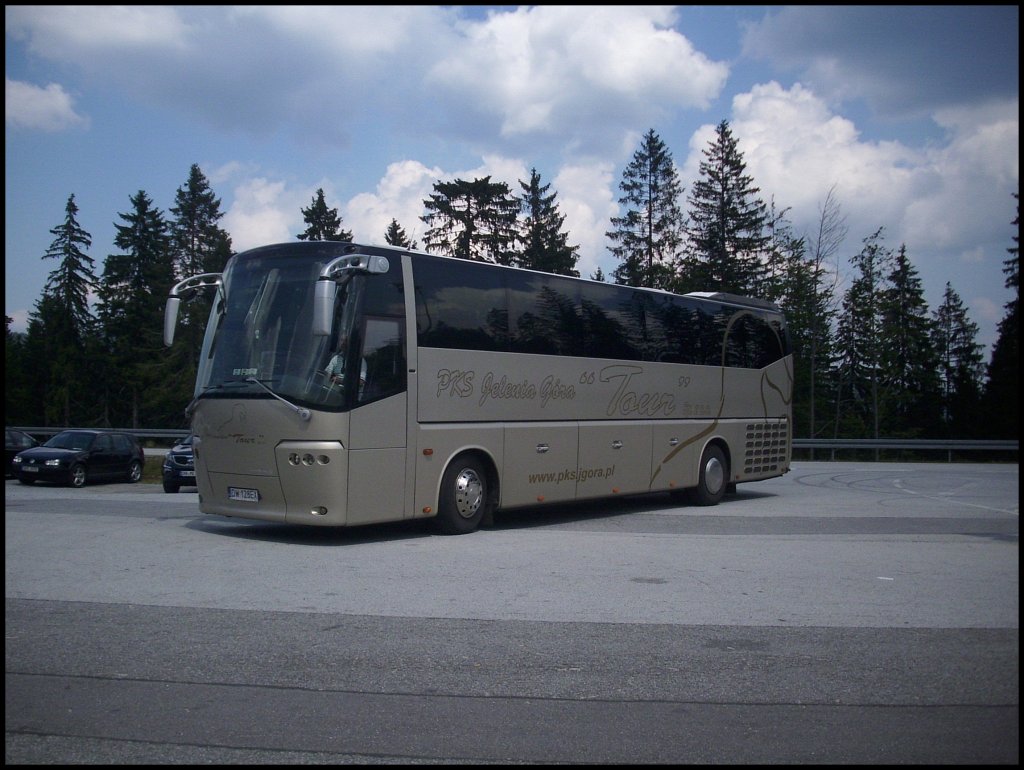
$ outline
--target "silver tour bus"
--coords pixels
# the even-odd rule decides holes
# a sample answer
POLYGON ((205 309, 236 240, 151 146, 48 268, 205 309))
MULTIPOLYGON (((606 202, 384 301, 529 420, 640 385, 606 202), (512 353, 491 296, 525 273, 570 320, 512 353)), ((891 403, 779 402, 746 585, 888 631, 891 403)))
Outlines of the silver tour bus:
POLYGON ((181 300, 212 296, 190 415, 201 512, 308 525, 346 526, 433 516, 441 533, 470 533, 499 509, 641 493, 676 493, 697 505, 714 505, 738 483, 780 476, 790 466, 793 366, 785 320, 778 307, 765 301, 717 293, 672 294, 394 248, 325 241, 269 245, 233 255, 222 272, 183 279, 169 292, 163 339, 172 344, 181 300))

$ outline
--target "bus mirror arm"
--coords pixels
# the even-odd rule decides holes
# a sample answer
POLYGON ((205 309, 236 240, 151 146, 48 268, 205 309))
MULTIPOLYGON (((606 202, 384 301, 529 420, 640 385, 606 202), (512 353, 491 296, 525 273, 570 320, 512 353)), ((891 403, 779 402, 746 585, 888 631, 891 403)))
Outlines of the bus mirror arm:
POLYGON ((357 273, 370 274, 386 274, 390 268, 390 264, 386 257, 366 254, 348 254, 333 259, 322 268, 315 286, 314 299, 313 335, 318 336, 330 336, 332 329, 337 285, 348 280, 350 276, 357 273))
POLYGON ((173 343, 180 304, 182 299, 190 299, 203 289, 211 287, 222 287, 222 275, 218 273, 206 273, 187 278, 176 284, 170 291, 165 306, 163 338, 164 345, 170 347, 173 343))

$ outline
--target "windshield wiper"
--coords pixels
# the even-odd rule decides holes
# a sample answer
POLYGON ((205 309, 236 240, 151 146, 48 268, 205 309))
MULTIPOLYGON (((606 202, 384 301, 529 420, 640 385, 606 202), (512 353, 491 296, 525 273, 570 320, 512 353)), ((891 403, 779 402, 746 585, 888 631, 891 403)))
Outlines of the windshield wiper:
POLYGON ((298 413, 299 417, 308 422, 311 418, 311 411, 305 408, 295 405, 276 393, 261 381, 253 377, 247 377, 246 381, 256 384, 262 388, 268 393, 298 413))

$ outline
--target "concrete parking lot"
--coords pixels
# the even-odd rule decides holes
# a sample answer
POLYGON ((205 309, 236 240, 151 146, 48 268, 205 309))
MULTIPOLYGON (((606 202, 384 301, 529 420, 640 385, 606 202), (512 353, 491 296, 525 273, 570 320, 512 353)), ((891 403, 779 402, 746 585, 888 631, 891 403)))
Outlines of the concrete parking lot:
POLYGON ((461 538, 435 536, 419 522, 344 530, 309 529, 201 515, 192 489, 168 496, 156 485, 100 484, 81 490, 5 483, 6 760, 10 763, 1017 763, 1019 756, 1019 478, 1016 464, 798 463, 786 477, 744 486, 714 509, 680 506, 659 495, 498 513, 494 527, 461 538))

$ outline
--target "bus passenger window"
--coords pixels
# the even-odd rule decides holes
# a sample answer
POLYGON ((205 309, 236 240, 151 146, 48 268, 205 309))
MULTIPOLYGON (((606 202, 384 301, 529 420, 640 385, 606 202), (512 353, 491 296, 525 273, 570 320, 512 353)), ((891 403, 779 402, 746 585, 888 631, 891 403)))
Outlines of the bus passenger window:
POLYGON ((358 398, 359 403, 365 403, 403 392, 406 388, 406 361, 403 334, 403 319, 388 317, 367 317, 366 322, 363 347, 360 366, 361 370, 358 398))

